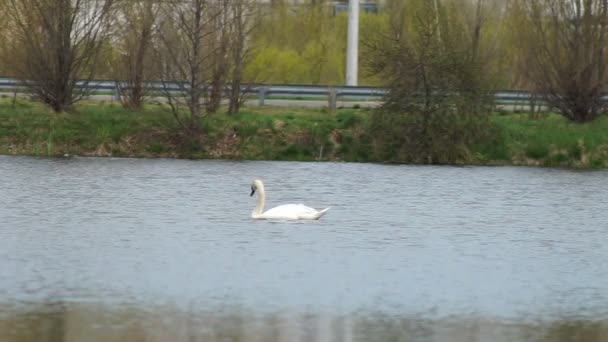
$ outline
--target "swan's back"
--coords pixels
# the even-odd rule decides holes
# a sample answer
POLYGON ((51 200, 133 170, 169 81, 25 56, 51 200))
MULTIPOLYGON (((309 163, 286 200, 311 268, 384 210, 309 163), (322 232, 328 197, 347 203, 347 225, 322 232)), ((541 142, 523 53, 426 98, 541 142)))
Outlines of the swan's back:
POLYGON ((274 219, 305 219, 314 220, 318 219, 324 215, 330 208, 327 208, 319 211, 313 208, 308 207, 302 204, 288 204, 284 205, 281 205, 268 210, 262 214, 263 218, 274 219))

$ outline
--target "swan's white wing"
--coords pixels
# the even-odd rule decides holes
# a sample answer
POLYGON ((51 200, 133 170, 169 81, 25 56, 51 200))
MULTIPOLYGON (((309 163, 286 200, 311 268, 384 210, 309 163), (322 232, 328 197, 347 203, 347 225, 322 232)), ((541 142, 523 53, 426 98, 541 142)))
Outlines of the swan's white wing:
POLYGON ((312 213, 317 211, 313 208, 308 207, 302 204, 287 204, 285 205, 281 205, 268 210, 263 214, 273 215, 273 216, 277 215, 288 216, 296 215, 304 213, 312 213))
POLYGON ((317 210, 313 208, 308 207, 302 204, 288 204, 275 207, 263 213, 264 218, 291 219, 318 219, 326 210, 322 211, 322 213, 317 210))

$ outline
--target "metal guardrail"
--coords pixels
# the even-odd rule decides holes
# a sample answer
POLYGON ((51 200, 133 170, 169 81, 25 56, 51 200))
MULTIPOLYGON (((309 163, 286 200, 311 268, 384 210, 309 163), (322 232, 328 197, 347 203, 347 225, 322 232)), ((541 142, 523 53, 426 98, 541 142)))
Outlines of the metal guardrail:
MULTIPOLYGON (((285 84, 255 84, 253 85, 243 85, 250 96, 257 96, 259 105, 264 105, 264 101, 269 98, 284 99, 328 99, 330 105, 335 105, 336 100, 355 101, 380 101, 386 93, 386 89, 379 87, 326 86, 311 85, 285 84)), ((531 93, 520 91, 503 90, 495 93, 495 103, 499 105, 516 105, 528 104, 531 99, 531 93)), ((86 86, 90 90, 91 94, 112 94, 116 100, 119 96, 117 82, 110 80, 92 80, 86 86)), ((19 92, 26 89, 17 79, 6 77, 0 77, 0 92, 19 92)), ((145 85, 151 93, 158 92, 165 90, 162 82, 149 82, 145 85)), ((177 83, 169 83, 168 89, 173 88, 177 91, 179 89, 177 83)), ((82 86, 86 82, 81 82, 82 86)))

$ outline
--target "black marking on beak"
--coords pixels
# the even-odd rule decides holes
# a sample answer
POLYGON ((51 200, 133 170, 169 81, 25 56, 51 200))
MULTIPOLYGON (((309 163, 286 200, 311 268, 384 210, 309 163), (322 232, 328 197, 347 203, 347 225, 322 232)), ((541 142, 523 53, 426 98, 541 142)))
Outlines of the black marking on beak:
POLYGON ((253 196, 255 193, 255 189, 256 191, 255 186, 254 188, 252 185, 251 190, 250 196, 253 196))

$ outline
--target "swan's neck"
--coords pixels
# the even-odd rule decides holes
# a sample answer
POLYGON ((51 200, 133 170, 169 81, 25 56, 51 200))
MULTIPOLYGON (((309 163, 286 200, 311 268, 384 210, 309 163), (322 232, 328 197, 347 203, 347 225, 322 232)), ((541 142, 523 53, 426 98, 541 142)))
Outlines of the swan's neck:
POLYGON ((252 215, 260 215, 264 212, 265 202, 265 191, 263 186, 258 186, 257 192, 258 192, 257 204, 253 211, 252 215))

